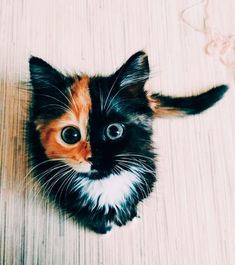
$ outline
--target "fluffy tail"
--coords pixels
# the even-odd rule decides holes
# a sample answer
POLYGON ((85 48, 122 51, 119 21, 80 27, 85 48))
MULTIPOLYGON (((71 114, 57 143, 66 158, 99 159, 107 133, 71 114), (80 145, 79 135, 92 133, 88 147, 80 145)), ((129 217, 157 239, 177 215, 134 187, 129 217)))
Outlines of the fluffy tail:
POLYGON ((158 94, 153 94, 149 96, 149 102, 150 106, 154 112, 155 116, 160 117, 177 117, 188 115, 192 115, 197 114, 209 108, 222 98, 225 93, 228 89, 228 86, 222 85, 213 88, 201 94, 188 97, 176 97, 166 96, 158 94))

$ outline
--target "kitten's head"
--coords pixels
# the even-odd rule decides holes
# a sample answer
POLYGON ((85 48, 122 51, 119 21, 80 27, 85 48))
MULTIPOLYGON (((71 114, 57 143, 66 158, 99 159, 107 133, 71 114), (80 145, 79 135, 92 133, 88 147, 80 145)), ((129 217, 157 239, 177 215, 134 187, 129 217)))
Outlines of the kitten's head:
POLYGON ((31 83, 33 88, 32 121, 31 125, 34 129, 34 155, 39 162, 46 160, 59 160, 83 176, 92 179, 99 179, 107 177, 111 174, 117 174, 124 170, 132 172, 154 171, 154 155, 151 142, 153 112, 149 105, 148 99, 144 90, 144 86, 149 77, 149 68, 148 59, 145 53, 141 51, 135 54, 112 75, 105 77, 90 77, 83 75, 66 76, 61 73, 39 58, 31 57, 30 64, 31 83))

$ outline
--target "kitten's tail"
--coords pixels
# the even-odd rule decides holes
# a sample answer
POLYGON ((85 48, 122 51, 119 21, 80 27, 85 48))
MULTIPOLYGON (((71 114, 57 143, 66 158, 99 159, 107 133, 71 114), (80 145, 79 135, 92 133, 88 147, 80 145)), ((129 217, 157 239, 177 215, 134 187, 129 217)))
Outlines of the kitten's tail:
POLYGON ((160 117, 180 117, 188 115, 192 115, 197 114, 207 109, 212 106, 223 97, 223 96, 228 89, 228 86, 222 85, 213 88, 201 94, 188 97, 176 97, 166 96, 158 94, 153 94, 148 97, 150 106, 154 112, 155 116, 160 117))

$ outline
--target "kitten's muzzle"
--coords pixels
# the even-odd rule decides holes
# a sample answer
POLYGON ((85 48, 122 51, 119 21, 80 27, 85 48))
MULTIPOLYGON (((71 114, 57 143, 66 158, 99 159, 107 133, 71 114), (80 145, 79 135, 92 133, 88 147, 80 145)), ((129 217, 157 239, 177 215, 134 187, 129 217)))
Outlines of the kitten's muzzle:
POLYGON ((98 158, 91 157, 90 156, 89 161, 91 164, 91 171, 95 171, 104 173, 105 171, 107 175, 108 172, 109 174, 110 169, 109 171, 109 168, 107 168, 107 165, 105 165, 102 158, 98 158))

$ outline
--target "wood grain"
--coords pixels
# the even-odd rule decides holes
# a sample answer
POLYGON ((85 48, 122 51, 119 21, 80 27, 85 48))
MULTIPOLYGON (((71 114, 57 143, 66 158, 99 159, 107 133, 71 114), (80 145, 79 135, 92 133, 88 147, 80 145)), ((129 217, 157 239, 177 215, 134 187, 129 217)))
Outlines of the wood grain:
MULTIPOLYGON (((1 173, 0 200, 0 265, 20 264, 59 265, 153 265, 157 264, 164 265, 235 265, 235 103, 234 70, 224 67, 216 57, 205 55, 203 48, 206 40, 203 35, 192 30, 180 21, 179 14, 184 8, 192 5, 194 1, 184 0, 112 0, 108 1, 74 0, 32 0, 0 0, 0 145, 1 173), (27 119, 27 107, 30 97, 26 87, 21 83, 28 80, 28 67, 27 62, 30 54, 41 57, 60 69, 72 72, 81 71, 90 74, 98 73, 107 74, 111 73, 131 55, 139 49, 144 49, 149 55, 152 77, 146 89, 177 95, 187 95, 198 92, 216 84, 229 83, 231 88, 224 99, 213 108, 198 116, 183 119, 167 120, 160 119, 155 122, 155 139, 158 155, 158 182, 152 195, 140 207, 140 219, 122 228, 118 228, 104 236, 97 235, 82 228, 64 216, 41 196, 39 187, 30 177, 24 140, 24 126, 27 119)), ((231 0, 222 1, 211 0, 209 6, 210 22, 212 27, 225 34, 235 32, 235 2, 231 0)), ((202 8, 197 6, 186 13, 190 20, 200 26, 202 22, 202 8)))

